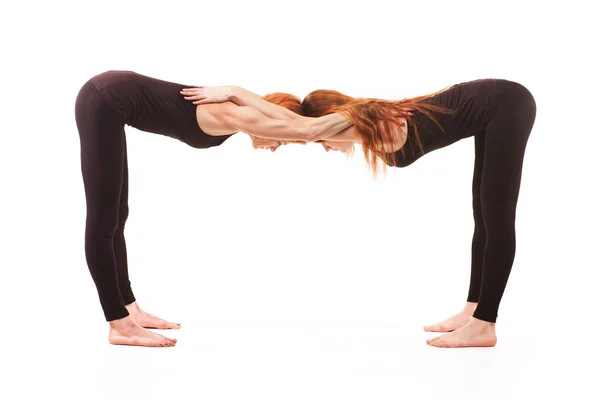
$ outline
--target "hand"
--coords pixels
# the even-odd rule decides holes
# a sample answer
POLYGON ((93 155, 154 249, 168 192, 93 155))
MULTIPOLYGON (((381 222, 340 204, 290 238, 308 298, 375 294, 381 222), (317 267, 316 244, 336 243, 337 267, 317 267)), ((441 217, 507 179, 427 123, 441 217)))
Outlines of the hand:
POLYGON ((186 88, 182 89, 180 92, 186 100, 191 100, 196 105, 210 103, 220 103, 229 101, 234 90, 235 86, 198 86, 200 87, 186 88))

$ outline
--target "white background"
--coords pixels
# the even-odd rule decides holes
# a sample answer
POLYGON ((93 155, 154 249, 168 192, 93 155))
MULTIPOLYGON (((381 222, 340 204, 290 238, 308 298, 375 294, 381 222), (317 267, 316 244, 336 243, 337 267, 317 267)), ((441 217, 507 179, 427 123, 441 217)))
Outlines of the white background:
POLYGON ((579 399, 598 398, 598 238, 598 103, 597 22, 589 2, 421 2, 245 1, 136 2, 11 2, 1 13, 2 56, 0 81, 2 118, 1 173, 1 359, 0 398, 148 399, 173 397, 219 399, 321 399, 538 398, 550 394, 579 399), (488 77, 516 80, 529 88, 537 100, 538 114, 526 153, 517 218, 517 255, 497 320, 498 345, 492 349, 445 350, 428 347, 421 327, 461 310, 468 290, 472 228, 471 183, 474 152, 472 138, 432 153, 405 169, 389 170, 387 178, 371 179, 359 150, 351 161, 316 145, 283 147, 275 153, 252 150, 248 136, 237 135, 218 148, 198 151, 172 139, 127 128, 131 212, 126 231, 131 280, 140 305, 150 312, 183 324, 181 331, 165 333, 180 340, 174 349, 151 349, 111 346, 107 342, 108 331, 84 257, 85 201, 79 161, 79 141, 74 118, 75 97, 82 84, 93 75, 111 69, 124 69, 183 84, 236 84, 262 94, 284 90, 302 97, 313 89, 330 88, 352 95, 395 99, 432 92, 453 83, 488 77))

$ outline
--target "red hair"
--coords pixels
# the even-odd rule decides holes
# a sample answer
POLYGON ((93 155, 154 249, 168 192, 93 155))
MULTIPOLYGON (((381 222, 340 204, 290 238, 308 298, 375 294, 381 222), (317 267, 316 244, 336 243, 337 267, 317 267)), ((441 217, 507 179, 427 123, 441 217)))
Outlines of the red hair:
MULTIPOLYGON (((354 98, 333 90, 317 90, 308 94, 302 102, 305 114, 310 117, 318 117, 333 113, 339 113, 351 120, 357 133, 361 137, 363 151, 367 162, 372 171, 377 174, 380 159, 391 165, 396 166, 395 157, 385 152, 383 143, 394 143, 394 132, 398 130, 399 118, 405 118, 408 125, 412 131, 421 152, 424 151, 417 127, 412 117, 414 111, 418 111, 432 120, 443 130, 433 116, 434 112, 449 114, 454 112, 440 106, 425 103, 422 101, 447 89, 436 92, 428 95, 392 101, 370 98, 354 98)), ((404 155, 404 148, 399 149, 404 155)))
POLYGON ((288 109, 300 115, 305 115, 304 109, 300 100, 298 97, 291 94, 280 92, 275 92, 264 96, 263 99, 267 101, 283 107, 288 109))

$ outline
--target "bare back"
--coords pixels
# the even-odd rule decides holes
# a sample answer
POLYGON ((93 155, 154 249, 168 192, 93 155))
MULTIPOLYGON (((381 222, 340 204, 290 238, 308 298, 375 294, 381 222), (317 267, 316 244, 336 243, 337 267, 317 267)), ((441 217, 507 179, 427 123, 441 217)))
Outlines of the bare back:
POLYGON ((226 122, 227 120, 224 116, 225 109, 232 106, 233 103, 212 103, 208 104, 203 104, 197 105, 196 114, 197 123, 202 131, 211 136, 222 136, 234 134, 238 131, 236 128, 232 127, 226 122))

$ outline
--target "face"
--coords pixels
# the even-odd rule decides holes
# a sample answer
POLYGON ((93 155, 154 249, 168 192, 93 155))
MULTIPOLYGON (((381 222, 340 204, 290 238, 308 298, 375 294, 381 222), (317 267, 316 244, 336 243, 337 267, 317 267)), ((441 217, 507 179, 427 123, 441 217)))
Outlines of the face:
POLYGON ((251 136, 252 141, 252 145, 254 149, 267 149, 273 152, 277 150, 281 145, 287 144, 287 142, 281 140, 279 141, 271 139, 259 138, 260 137, 251 136))
POLYGON ((348 141, 324 141, 320 143, 327 152, 332 151, 339 151, 345 153, 347 153, 353 148, 354 142, 348 141))
POLYGON ((283 146, 292 143, 302 144, 306 144, 305 142, 291 141, 280 140, 268 139, 251 136, 252 141, 252 145, 254 149, 267 149, 273 152, 277 150, 281 146, 283 146))

